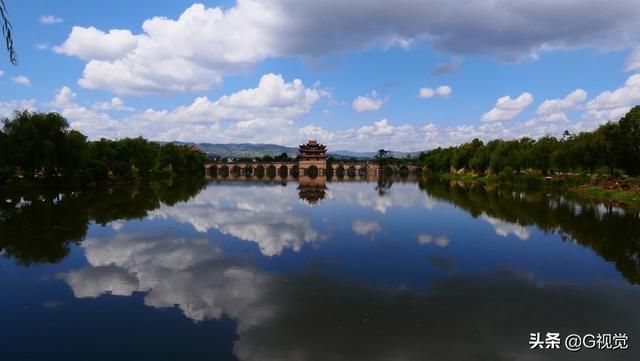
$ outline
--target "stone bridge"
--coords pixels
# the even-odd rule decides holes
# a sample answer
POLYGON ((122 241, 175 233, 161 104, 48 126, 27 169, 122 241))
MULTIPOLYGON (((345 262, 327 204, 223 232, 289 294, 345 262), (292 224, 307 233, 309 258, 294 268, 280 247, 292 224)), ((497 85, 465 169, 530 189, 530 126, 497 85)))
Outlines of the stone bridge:
POLYGON ((422 167, 411 164, 391 164, 383 166, 369 162, 351 162, 327 163, 325 167, 319 167, 312 166, 302 170, 298 162, 270 162, 266 163, 250 162, 241 162, 221 163, 212 163, 205 165, 206 173, 211 176, 232 177, 256 177, 260 178, 265 177, 273 178, 277 176, 281 178, 294 179, 301 175, 310 177, 321 176, 325 176, 330 177, 335 176, 341 178, 345 177, 354 178, 357 176, 376 178, 382 175, 390 176, 395 175, 421 175, 422 167))

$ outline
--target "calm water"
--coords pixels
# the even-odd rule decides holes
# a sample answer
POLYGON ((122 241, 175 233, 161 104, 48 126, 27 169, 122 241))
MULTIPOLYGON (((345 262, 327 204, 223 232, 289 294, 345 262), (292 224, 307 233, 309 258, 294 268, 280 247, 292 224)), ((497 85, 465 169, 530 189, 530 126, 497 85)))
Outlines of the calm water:
POLYGON ((638 211, 573 200, 562 195, 433 182, 291 182, 287 183, 242 181, 209 182, 191 181, 77 192, 3 195, 0 210, 0 360, 612 360, 639 360, 640 356, 640 221, 638 211), (629 350, 587 351, 529 350, 529 336, 531 332, 590 333, 627 333, 629 350))

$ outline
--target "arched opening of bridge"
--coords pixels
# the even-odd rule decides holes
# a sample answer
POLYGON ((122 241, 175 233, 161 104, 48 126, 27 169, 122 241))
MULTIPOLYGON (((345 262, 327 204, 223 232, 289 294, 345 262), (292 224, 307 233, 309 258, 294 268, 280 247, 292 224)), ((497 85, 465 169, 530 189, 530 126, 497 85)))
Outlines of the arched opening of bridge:
POLYGON ((249 165, 250 166, 246 166, 244 170, 244 173, 246 177, 252 177, 254 172, 254 171, 253 167, 249 165))
POLYGON ((419 177, 423 176, 422 175, 422 170, 424 170, 420 167, 417 167, 414 171, 415 175, 419 177))
POLYGON ((299 166, 295 165, 294 165, 291 170, 291 174, 294 178, 298 178, 300 174, 300 171, 299 166))
POLYGON ((285 165, 280 166, 280 167, 278 172, 280 177, 283 178, 287 178, 288 174, 288 167, 285 165))
POLYGON ((338 178, 343 178, 345 174, 345 170, 343 166, 339 166, 336 171, 336 174, 338 178))
POLYGON ((394 169, 392 167, 388 166, 385 166, 383 170, 383 175, 386 176, 393 176, 394 172, 394 169))
POLYGON ((220 175, 225 178, 229 176, 229 167, 225 165, 226 166, 221 167, 220 170, 220 175))
POLYGON ((265 176, 265 170, 263 166, 262 165, 258 165, 256 169, 256 176, 261 179, 262 178, 265 176))
POLYGON ((358 175, 362 177, 363 177, 367 175, 367 168, 365 166, 361 166, 358 170, 358 175))
POLYGON ((215 177, 219 176, 218 175, 218 168, 214 166, 212 166, 208 168, 208 172, 210 176, 215 177))
POLYGON ((410 172, 408 167, 403 165, 403 166, 400 167, 399 171, 399 175, 404 178, 408 177, 410 172))
POLYGON ((319 171, 317 167, 312 165, 308 168, 307 169, 307 173, 306 175, 310 178, 314 178, 318 177, 319 173, 319 171))
POLYGON ((267 176, 270 178, 275 178, 276 176, 277 171, 275 166, 273 165, 269 165, 267 169, 267 176))
POLYGON ((328 179, 330 179, 334 176, 334 172, 333 167, 330 166, 326 168, 325 173, 328 179))
POLYGON ((349 178, 355 178, 356 174, 356 170, 355 166, 352 165, 351 167, 350 165, 347 171, 347 175, 348 173, 349 178))
POLYGON ((235 177, 239 177, 241 174, 241 169, 240 167, 236 165, 237 166, 233 166, 232 171, 233 176, 235 177))

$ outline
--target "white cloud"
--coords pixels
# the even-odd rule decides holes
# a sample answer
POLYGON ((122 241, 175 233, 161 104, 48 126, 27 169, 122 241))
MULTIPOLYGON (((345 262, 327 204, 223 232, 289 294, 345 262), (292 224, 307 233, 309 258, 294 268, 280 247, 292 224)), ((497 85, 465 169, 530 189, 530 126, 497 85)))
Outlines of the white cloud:
POLYGON ((42 51, 50 49, 50 44, 48 43, 39 43, 35 45, 36 49, 42 51))
POLYGON ((119 59, 124 56, 129 52, 135 50, 138 45, 140 37, 134 35, 128 30, 113 29, 106 33, 93 27, 86 28, 74 26, 68 38, 61 46, 54 47, 54 52, 74 56, 91 61, 87 66, 88 68, 93 61, 110 60, 114 60, 119 59))
POLYGON ((63 22, 63 19, 53 15, 43 15, 38 18, 39 22, 46 25, 49 25, 61 23, 63 22))
POLYGON ((509 96, 505 96, 498 99, 495 107, 488 112, 482 115, 482 121, 487 122, 491 122, 506 121, 514 119, 516 117, 533 102, 533 97, 529 92, 524 92, 514 100, 509 96))
POLYGON ((97 102, 93 104, 92 109, 105 111, 112 110, 124 111, 131 112, 135 111, 135 108, 126 106, 123 100, 119 97, 113 97, 110 101, 106 102, 97 102))
POLYGON ((569 118, 566 113, 566 111, 579 109, 587 98, 587 92, 581 89, 576 89, 566 96, 567 97, 546 100, 537 107, 536 112, 537 117, 524 123, 526 127, 534 127, 546 122, 550 122, 565 123, 569 122, 569 118))
POLYGON ((240 140, 251 142, 264 142, 290 144, 295 138, 293 125, 295 121, 310 111, 313 105, 322 97, 328 96, 325 90, 314 88, 307 88, 298 78, 286 83, 280 75, 264 74, 256 88, 247 89, 212 100, 205 97, 197 97, 192 104, 169 110, 149 109, 135 113, 118 120, 101 111, 116 109, 131 110, 117 97, 108 102, 94 104, 93 110, 79 105, 74 101, 75 95, 68 86, 61 89, 52 105, 71 121, 72 127, 81 131, 93 139, 103 137, 144 136, 150 139, 171 141, 175 140, 229 143, 240 140))
POLYGON ((77 95, 68 87, 64 85, 57 93, 54 100, 51 105, 53 109, 69 120, 71 127, 82 132, 91 138, 95 139, 103 137, 110 138, 115 138, 122 137, 122 123, 113 119, 105 113, 100 113, 86 108, 76 103, 76 99, 77 95))
POLYGON ((554 99, 546 100, 541 104, 537 107, 536 114, 540 116, 544 116, 562 112, 568 110, 574 109, 580 104, 584 102, 587 98, 587 92, 581 89, 577 89, 572 92, 562 99, 554 99))
POLYGON ((376 111, 380 109, 384 103, 384 100, 378 98, 378 94, 374 90, 370 95, 366 96, 359 96, 352 102, 352 106, 355 111, 360 112, 365 112, 376 111))
POLYGON ((442 85, 444 86, 439 86, 435 89, 431 88, 420 88, 418 93, 418 97, 423 98, 430 98, 435 96, 446 97, 450 97, 453 91, 450 86, 442 85))
POLYGON ((35 106, 36 102, 33 98, 28 100, 13 100, 6 102, 0 102, 0 118, 10 117, 15 111, 26 110, 34 111, 36 108, 35 106))
POLYGON ((605 91, 601 93, 594 99, 588 102, 586 106, 587 111, 584 116, 585 120, 590 121, 594 121, 598 123, 605 122, 609 120, 613 121, 617 120, 623 116, 635 105, 640 104, 640 74, 634 74, 629 77, 623 86, 611 91, 605 91))
POLYGON ((596 48, 603 51, 624 48, 640 34, 640 9, 634 0, 622 0, 611 3, 594 0, 581 1, 578 11, 572 1, 514 1, 504 0, 488 1, 408 0, 397 3, 382 0, 322 1, 309 6, 308 2, 296 0, 239 0, 229 9, 207 7, 201 4, 193 4, 176 19, 157 17, 144 21, 140 35, 124 30, 111 30, 106 32, 93 28, 75 27, 63 45, 59 47, 58 52, 88 60, 79 85, 87 88, 129 93, 180 91, 201 91, 221 83, 223 75, 244 71, 264 59, 291 56, 312 59, 347 51, 355 51, 373 47, 408 46, 417 41, 426 41, 435 49, 458 55, 487 55, 509 61, 537 57, 540 52, 558 49, 596 48), (464 5, 464 15, 458 10, 464 5))
POLYGON ((352 229, 354 233, 360 236, 364 236, 381 232, 382 228, 378 222, 374 220, 369 221, 365 220, 357 219, 352 222, 352 229))
POLYGON ((4 71, 2 70, 0 70, 0 77, 4 76, 4 71))
POLYGON ((628 71, 640 72, 640 46, 637 46, 633 49, 632 49, 628 56, 625 67, 625 70, 628 71))
POLYGON ((29 86, 31 85, 31 81, 28 77, 21 75, 20 76, 14 77, 12 79, 13 82, 18 85, 25 86, 29 86))

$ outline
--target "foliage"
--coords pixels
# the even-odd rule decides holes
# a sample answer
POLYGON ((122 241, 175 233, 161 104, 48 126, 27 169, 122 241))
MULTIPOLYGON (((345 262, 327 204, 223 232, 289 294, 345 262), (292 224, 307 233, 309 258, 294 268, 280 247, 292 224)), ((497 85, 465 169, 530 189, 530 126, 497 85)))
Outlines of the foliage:
POLYGON ((508 178, 507 174, 526 172, 528 174, 539 172, 543 174, 576 172, 592 174, 602 167, 607 167, 609 175, 614 175, 618 169, 632 176, 640 174, 640 106, 636 106, 618 122, 608 122, 592 132, 583 132, 573 136, 566 130, 560 140, 550 135, 536 140, 525 138, 514 140, 494 140, 485 144, 477 139, 456 147, 439 148, 420 154, 419 160, 429 171, 439 173, 463 170, 470 170, 479 174, 496 174, 508 178))
POLYGON ((186 145, 165 144, 161 145, 139 137, 116 140, 101 139, 91 142, 81 133, 75 130, 71 130, 66 119, 57 113, 44 113, 24 111, 15 113, 11 119, 4 119, 0 131, 0 180, 5 180, 15 175, 17 170, 26 178, 43 177, 58 177, 75 178, 85 181, 100 181, 112 178, 124 179, 156 175, 168 175, 188 173, 201 173, 207 160, 203 153, 186 145))

